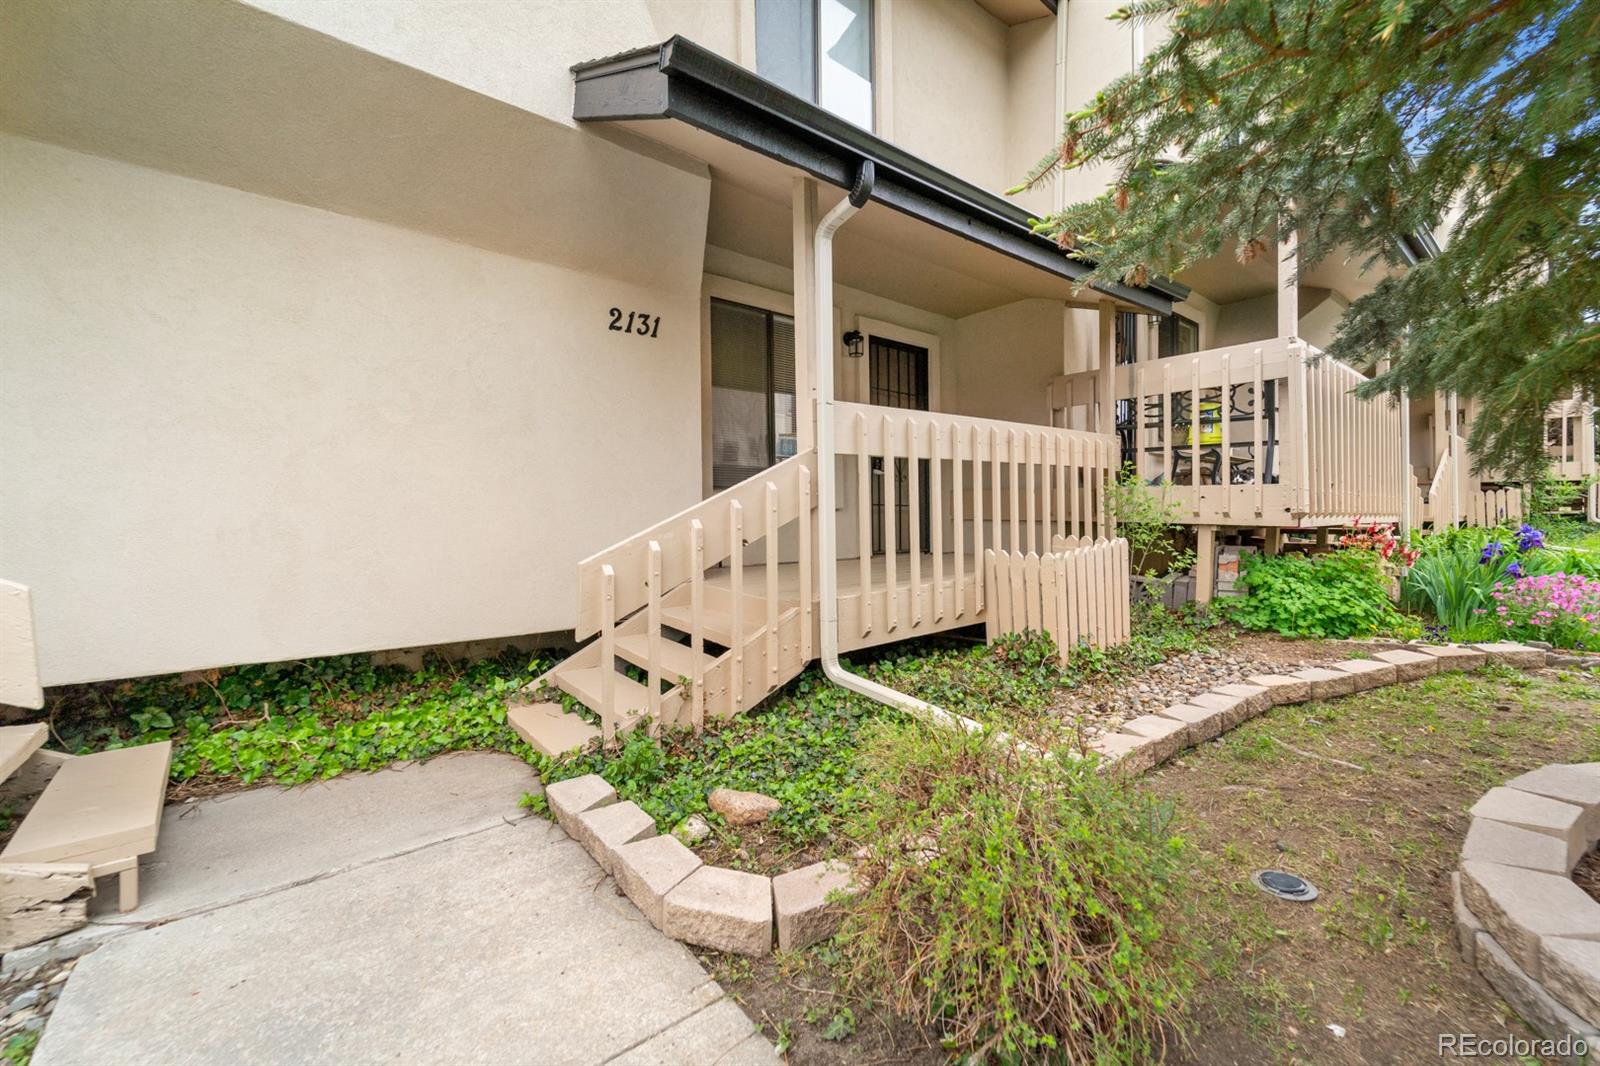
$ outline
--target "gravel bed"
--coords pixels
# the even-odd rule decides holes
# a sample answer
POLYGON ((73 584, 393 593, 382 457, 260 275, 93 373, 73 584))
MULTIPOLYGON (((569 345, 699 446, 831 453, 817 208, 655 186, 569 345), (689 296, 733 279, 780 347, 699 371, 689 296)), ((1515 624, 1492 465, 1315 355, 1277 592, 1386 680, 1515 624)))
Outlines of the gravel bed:
POLYGON ((1232 646, 1202 649, 1174 655, 1136 675, 1125 676, 1070 692, 1053 709, 1053 713, 1073 721, 1087 740, 1114 730, 1128 720, 1186 702, 1190 697, 1224 684, 1242 682, 1254 674, 1284 673, 1350 658, 1350 651, 1341 653, 1322 642, 1307 641, 1289 663, 1279 648, 1273 648, 1274 655, 1242 642, 1232 646))
POLYGON ((25 1033, 42 1031, 56 1003, 77 960, 69 959, 50 963, 0 979, 0 1049, 4 1049, 15 1038, 25 1033))

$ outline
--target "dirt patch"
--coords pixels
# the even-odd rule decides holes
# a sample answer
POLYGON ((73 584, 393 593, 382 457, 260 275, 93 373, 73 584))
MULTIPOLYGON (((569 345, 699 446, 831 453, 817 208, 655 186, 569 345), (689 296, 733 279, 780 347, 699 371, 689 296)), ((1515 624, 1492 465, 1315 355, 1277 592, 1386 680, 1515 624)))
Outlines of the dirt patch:
POLYGON ((709 952, 697 952, 702 962, 793 1066, 941 1066, 951 1058, 939 1045, 939 1034, 836 991, 831 967, 833 949, 827 943, 804 952, 781 954, 755 960, 709 952))
POLYGON ((822 860, 827 857, 827 841, 806 845, 796 845, 764 822, 753 825, 715 829, 712 834, 693 849, 706 864, 732 868, 769 876, 775 876, 822 860))
POLYGON ((1305 639, 1292 639, 1273 634, 1259 633, 1234 629, 1218 639, 1218 643, 1239 658, 1253 662, 1297 669, 1348 659, 1367 649, 1347 642, 1305 639))
POLYGON ((1471 804, 1491 786, 1548 762, 1590 761, 1600 755, 1600 682, 1496 671, 1476 677, 1450 675, 1337 701, 1280 707, 1149 775, 1146 786, 1175 805, 1172 831, 1192 844, 1194 886, 1179 919, 1202 962, 1204 976, 1195 993, 1186 1042, 1172 1059, 1206 1066, 1259 1062, 1355 1064, 1434 1061, 1439 1033, 1532 1036, 1456 951, 1449 875, 1456 867, 1471 804), (1248 882, 1252 871, 1281 868, 1310 879, 1321 893, 1312 904, 1271 899, 1248 882))
POLYGON ((1591 849, 1579 862, 1572 875, 1572 880, 1592 898, 1600 903, 1600 849, 1591 849))

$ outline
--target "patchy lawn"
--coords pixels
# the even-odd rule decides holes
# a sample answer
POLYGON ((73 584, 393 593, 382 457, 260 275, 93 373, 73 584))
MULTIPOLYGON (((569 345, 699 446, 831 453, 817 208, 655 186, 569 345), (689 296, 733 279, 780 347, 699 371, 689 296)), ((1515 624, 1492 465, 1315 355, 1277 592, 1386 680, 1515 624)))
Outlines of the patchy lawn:
POLYGON ((1147 776, 1147 787, 1176 806, 1175 830, 1190 840, 1194 891, 1186 919, 1208 969, 1193 1003, 1188 1046, 1175 1052, 1176 1061, 1202 1064, 1253 1062, 1375 1063, 1432 1061, 1439 1032, 1530 1035, 1456 952, 1449 878, 1468 824, 1467 808, 1486 790, 1543 763, 1600 760, 1600 677, 1546 672, 1529 676, 1495 667, 1479 675, 1450 675, 1335 701, 1280 707, 1147 776), (1322 894, 1311 904, 1274 901, 1248 883, 1249 874, 1264 867, 1284 868, 1312 880, 1322 894), (1343 1039, 1326 1028, 1343 1026, 1343 1039))

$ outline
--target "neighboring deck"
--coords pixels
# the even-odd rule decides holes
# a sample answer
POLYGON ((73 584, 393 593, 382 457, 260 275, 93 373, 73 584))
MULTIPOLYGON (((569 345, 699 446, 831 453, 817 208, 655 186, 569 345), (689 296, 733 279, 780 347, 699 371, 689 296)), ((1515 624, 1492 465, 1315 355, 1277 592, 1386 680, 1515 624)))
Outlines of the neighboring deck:
MULTIPOLYGON (((1359 519, 1389 521, 1398 519, 1406 484, 1400 407, 1385 400, 1362 400, 1352 393, 1366 378, 1301 341, 1279 338, 1116 367, 1117 429, 1121 455, 1130 458, 1144 483, 1164 491, 1185 524, 1224 527, 1296 527, 1349 525, 1359 519)), ((1058 379, 1052 390, 1058 409, 1083 393, 1083 374, 1058 379)))

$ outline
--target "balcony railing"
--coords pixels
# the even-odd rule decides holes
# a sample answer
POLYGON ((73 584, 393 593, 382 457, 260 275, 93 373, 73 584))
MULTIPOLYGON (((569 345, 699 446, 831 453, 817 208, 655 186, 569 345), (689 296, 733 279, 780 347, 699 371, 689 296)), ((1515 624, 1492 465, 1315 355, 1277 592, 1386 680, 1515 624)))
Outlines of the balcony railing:
POLYGON ((1393 402, 1359 399, 1351 391, 1364 380, 1359 373, 1301 342, 1278 338, 1116 368, 1117 428, 1123 461, 1132 463, 1145 484, 1165 489, 1190 524, 1293 526, 1350 522, 1358 516, 1389 521, 1399 516, 1401 495, 1407 488, 1401 461, 1401 412, 1393 402))

